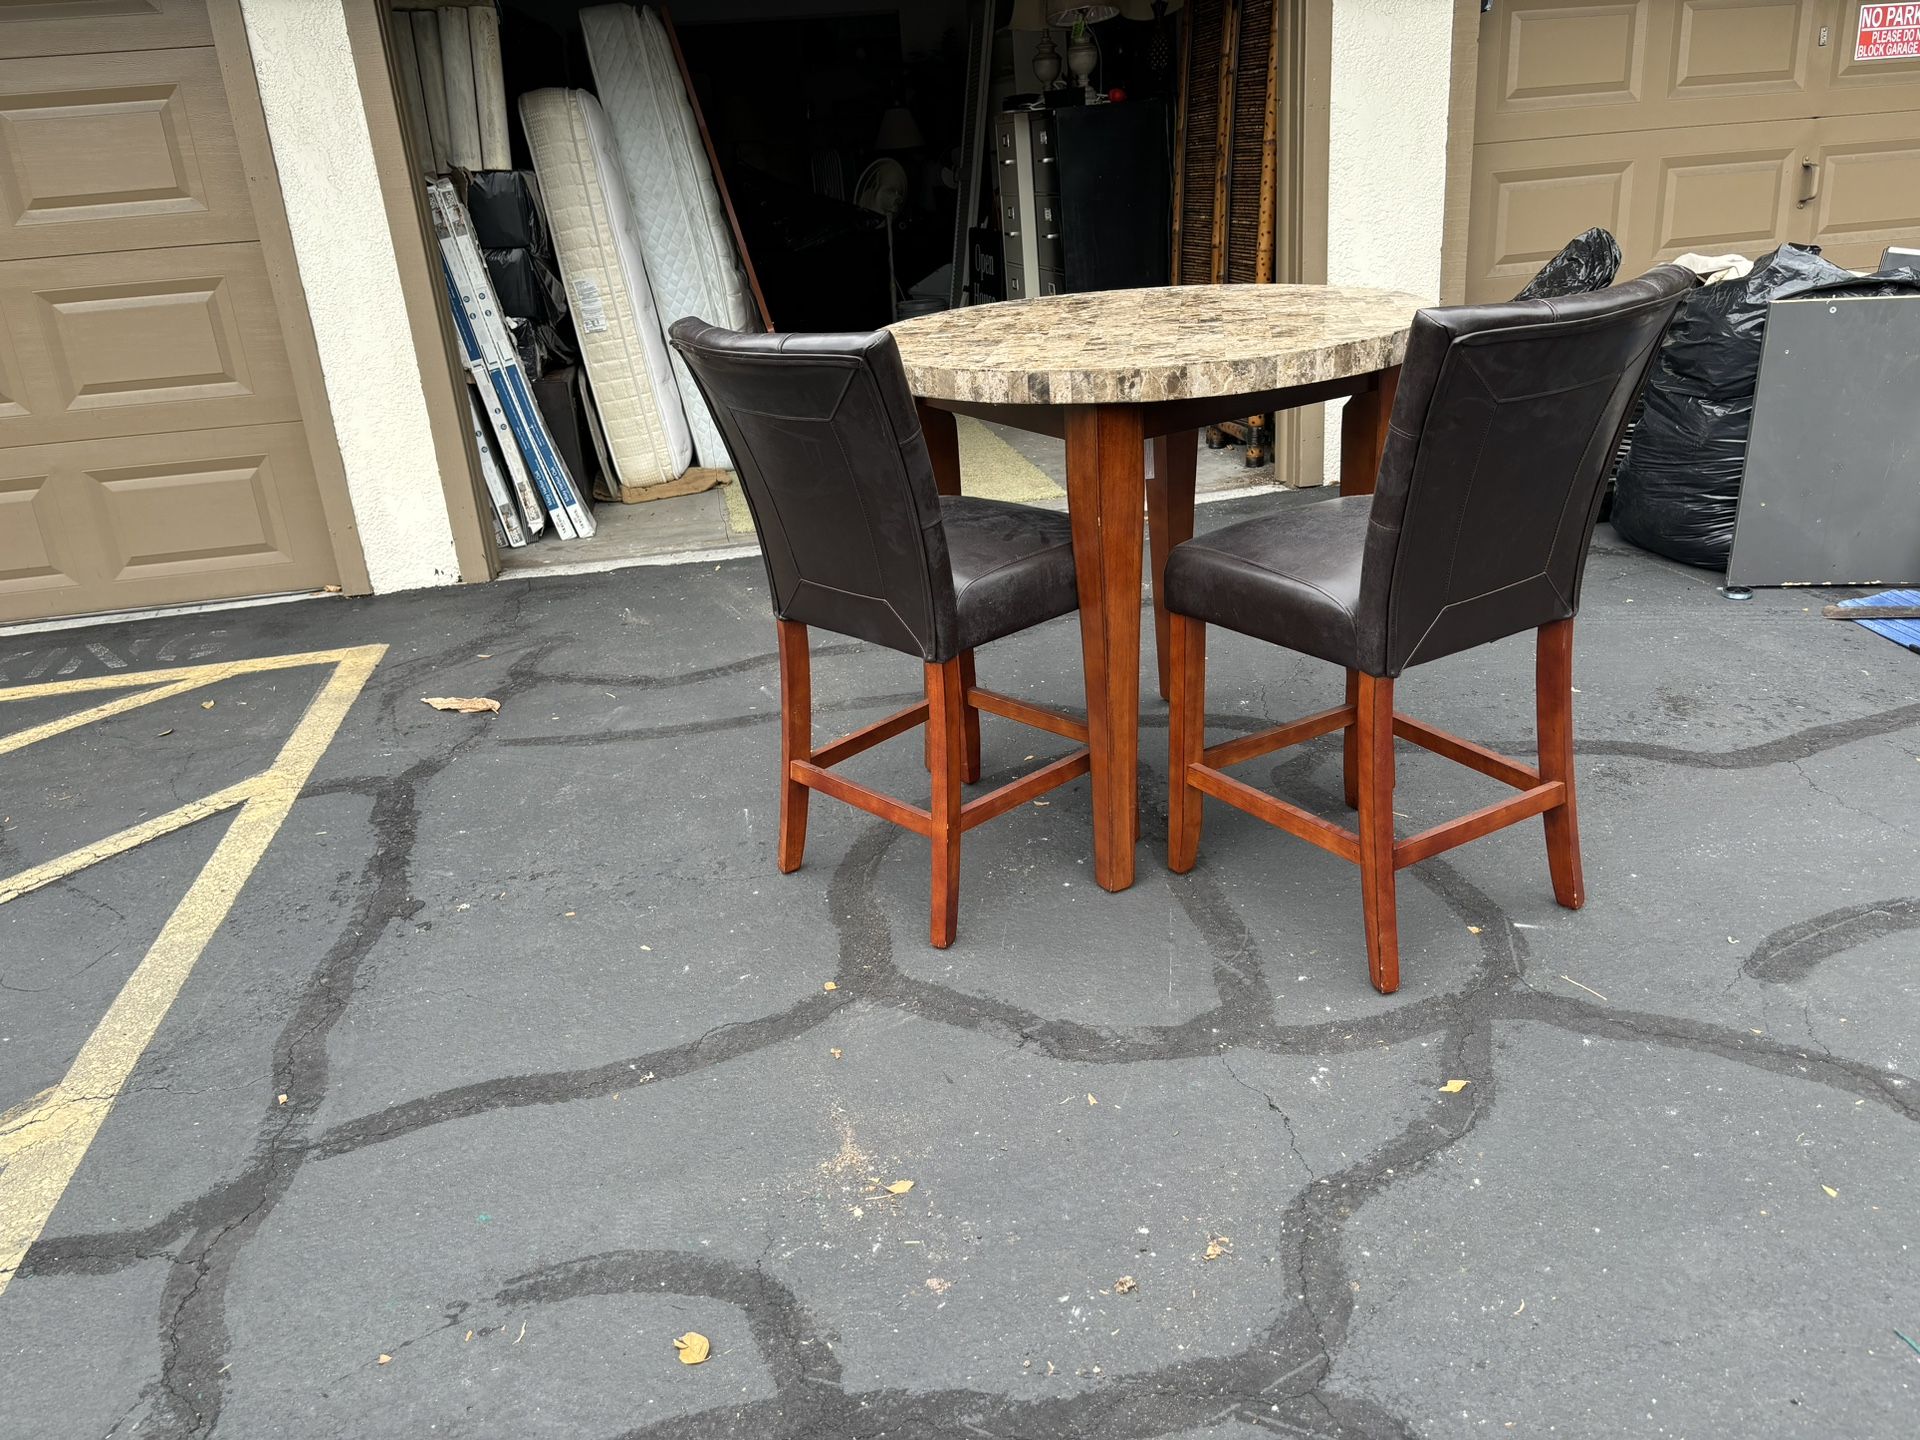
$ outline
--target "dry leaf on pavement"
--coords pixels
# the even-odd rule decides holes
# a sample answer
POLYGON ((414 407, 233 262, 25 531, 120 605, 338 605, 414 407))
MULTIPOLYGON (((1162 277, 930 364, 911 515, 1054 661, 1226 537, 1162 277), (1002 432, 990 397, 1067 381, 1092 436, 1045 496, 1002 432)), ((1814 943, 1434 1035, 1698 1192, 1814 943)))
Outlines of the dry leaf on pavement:
POLYGON ((501 707, 499 701, 490 697, 423 697, 422 702, 437 710, 462 713, 485 713, 498 712, 501 707))
POLYGON ((1133 1292, 1138 1288, 1136 1279, 1130 1275, 1120 1277, 1113 1285, 1113 1291, 1117 1294, 1124 1294, 1133 1292))
POLYGON ((673 1340, 673 1345, 678 1352, 681 1363, 688 1365, 696 1365, 704 1362, 709 1358, 711 1351, 711 1343, 707 1337, 697 1332, 689 1332, 673 1340))
POLYGON ((913 1189, 915 1182, 909 1179, 892 1182, 885 1187, 887 1193, 897 1196, 904 1195, 913 1189))
POLYGON ((1456 1094, 1465 1089, 1470 1082, 1465 1079, 1453 1079, 1448 1081, 1440 1087, 1443 1093, 1456 1094))
POLYGON ((390 1363, 393 1357, 389 1354, 383 1353, 377 1356, 377 1365, 384 1366, 390 1363))

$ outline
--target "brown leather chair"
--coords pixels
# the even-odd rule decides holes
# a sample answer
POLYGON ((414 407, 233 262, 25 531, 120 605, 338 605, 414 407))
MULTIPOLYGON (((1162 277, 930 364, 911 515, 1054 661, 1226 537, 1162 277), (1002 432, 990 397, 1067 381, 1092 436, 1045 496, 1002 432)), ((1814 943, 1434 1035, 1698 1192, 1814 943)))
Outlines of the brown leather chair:
POLYGON ((1171 619, 1170 867, 1183 873, 1195 865, 1203 795, 1211 795, 1359 865, 1371 981, 1384 994, 1399 986, 1395 871, 1509 824, 1543 814, 1554 896, 1574 910, 1584 902, 1576 819, 1571 728, 1572 625, 1608 463, 1670 319, 1695 278, 1666 265, 1624 285, 1565 298, 1423 310, 1414 319, 1374 495, 1329 500, 1218 529, 1174 548, 1165 571, 1171 619), (1539 766, 1532 768, 1393 711, 1393 684, 1403 669, 1535 628, 1539 766), (1210 623, 1338 664, 1347 671, 1347 701, 1342 707, 1209 748, 1204 743, 1204 653, 1210 623), (1394 837, 1394 738, 1427 748, 1518 789, 1518 795, 1400 841, 1394 837), (1358 831, 1348 830, 1224 774, 1224 767, 1336 730, 1345 731, 1345 800, 1358 810, 1358 831))
POLYGON ((705 395, 735 463, 761 544, 778 631, 783 730, 778 868, 791 873, 802 862, 809 790, 821 791, 931 839, 932 851, 931 943, 946 948, 956 931, 961 833, 1088 772, 1087 725, 1069 715, 978 688, 974 675, 974 648, 1078 609, 1068 516, 1043 509, 973 497, 940 497, 895 342, 890 334, 746 334, 685 318, 671 326, 671 339, 705 395), (812 745, 808 627, 869 641, 922 659, 927 699, 817 749, 812 745), (963 800, 962 785, 980 778, 979 714, 984 710, 1078 741, 1082 748, 973 800, 963 800), (925 723, 931 802, 924 810, 833 773, 831 765, 925 723))

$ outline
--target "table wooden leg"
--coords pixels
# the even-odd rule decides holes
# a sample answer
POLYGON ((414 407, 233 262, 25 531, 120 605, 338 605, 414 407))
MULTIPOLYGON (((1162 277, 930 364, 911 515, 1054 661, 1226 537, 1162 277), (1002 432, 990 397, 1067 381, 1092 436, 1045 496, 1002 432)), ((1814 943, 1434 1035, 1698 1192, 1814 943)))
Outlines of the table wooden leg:
POLYGON ((1164 596, 1164 570, 1169 551, 1193 536, 1198 430, 1184 430, 1152 440, 1152 468, 1147 480, 1148 522, 1159 691, 1163 700, 1169 696, 1170 635, 1164 596))
POLYGON ((1067 420, 1067 487, 1079 591, 1094 808, 1095 879, 1105 889, 1118 892, 1132 884, 1137 833, 1137 778, 1141 577, 1144 519, 1144 429, 1142 411, 1129 405, 1071 408, 1067 420))
POLYGON ((915 401, 919 421, 932 464, 937 490, 941 495, 957 496, 962 494, 956 417, 953 412, 938 408, 921 401, 915 401))
POLYGON ((1360 495, 1373 493, 1386 442, 1400 371, 1397 366, 1373 375, 1372 387, 1349 398, 1342 414, 1342 444, 1340 486, 1342 495, 1360 495))

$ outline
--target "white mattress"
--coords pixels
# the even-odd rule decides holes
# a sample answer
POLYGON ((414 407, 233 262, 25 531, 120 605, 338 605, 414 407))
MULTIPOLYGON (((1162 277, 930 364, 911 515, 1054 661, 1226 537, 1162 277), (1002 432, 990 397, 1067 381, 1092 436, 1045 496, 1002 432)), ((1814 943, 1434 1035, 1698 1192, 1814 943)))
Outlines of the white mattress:
MULTIPOLYGON (((751 311, 747 291, 698 129, 663 27, 654 12, 613 3, 582 10, 580 20, 599 96, 617 142, 630 196, 634 197, 640 240, 661 315, 668 323, 690 314, 733 329, 749 328, 751 311)), ((701 465, 731 468, 724 443, 692 378, 677 354, 672 355, 674 371, 701 465)))
POLYGON ((689 467, 693 443, 673 372, 619 162, 600 105, 589 92, 545 89, 521 95, 519 108, 552 231, 559 268, 569 294, 578 338, 618 483, 625 496, 674 479, 689 467))

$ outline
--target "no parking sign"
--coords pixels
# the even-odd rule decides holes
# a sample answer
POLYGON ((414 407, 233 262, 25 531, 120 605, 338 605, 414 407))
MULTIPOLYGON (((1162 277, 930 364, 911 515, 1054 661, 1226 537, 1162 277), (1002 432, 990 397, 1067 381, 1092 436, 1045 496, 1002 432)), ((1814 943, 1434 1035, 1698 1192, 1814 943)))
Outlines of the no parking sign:
POLYGON ((1920 3, 1873 3, 1860 6, 1855 59, 1861 61, 1920 58, 1920 3))

